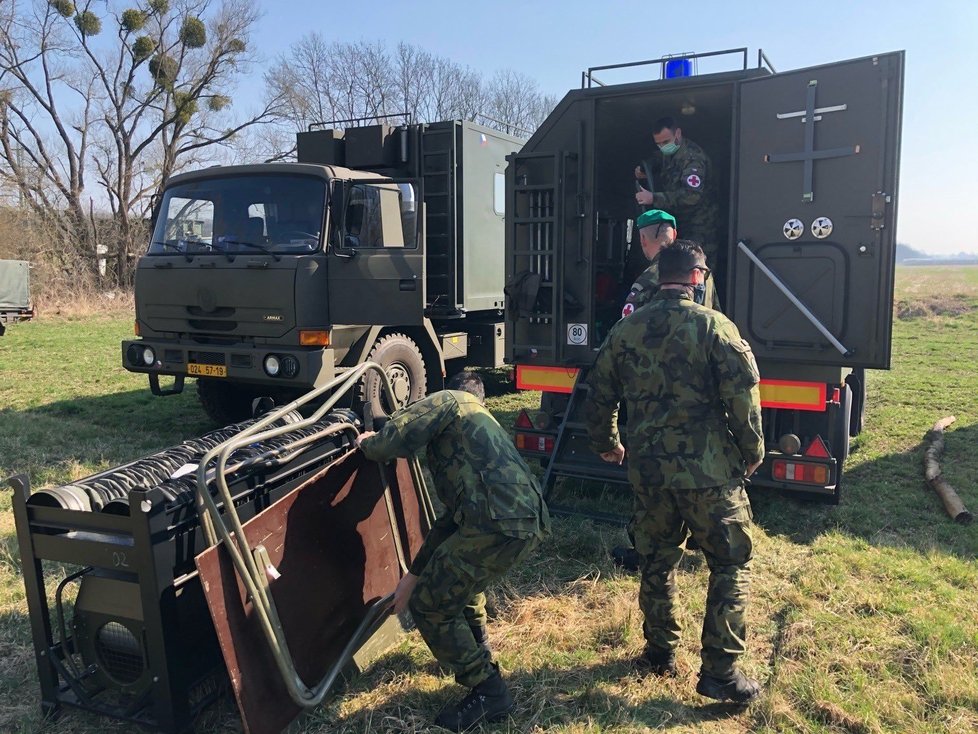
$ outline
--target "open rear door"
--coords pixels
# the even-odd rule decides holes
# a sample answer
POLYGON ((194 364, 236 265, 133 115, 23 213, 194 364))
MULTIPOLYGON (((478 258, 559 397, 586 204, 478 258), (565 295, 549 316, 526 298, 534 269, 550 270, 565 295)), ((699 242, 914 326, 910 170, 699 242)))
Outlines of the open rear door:
POLYGON ((763 77, 741 83, 739 93, 738 151, 731 277, 734 319, 758 357, 797 363, 888 369, 890 362, 897 192, 904 56, 902 51, 763 77))

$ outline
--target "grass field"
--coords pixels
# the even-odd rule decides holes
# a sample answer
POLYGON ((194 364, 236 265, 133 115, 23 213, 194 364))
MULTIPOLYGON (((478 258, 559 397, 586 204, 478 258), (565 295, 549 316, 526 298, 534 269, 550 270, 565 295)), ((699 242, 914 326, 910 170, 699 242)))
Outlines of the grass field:
MULTIPOLYGON (((673 680, 639 679, 630 662, 642 647, 636 578, 613 568, 607 550, 624 539, 622 531, 579 520, 556 520, 554 533, 533 558, 491 593, 491 640, 519 704, 511 722, 490 729, 499 732, 636 732, 663 729, 676 732, 978 732, 978 525, 954 525, 921 478, 922 437, 935 421, 951 413, 958 418, 947 434, 943 471, 969 508, 978 512, 978 268, 920 268, 898 269, 892 371, 870 373, 866 430, 853 441, 842 505, 811 505, 760 492, 752 496, 757 527, 747 670, 767 686, 762 700, 746 710, 707 702, 694 693, 699 631, 707 573, 699 553, 685 556, 679 580, 685 638, 679 654, 680 675, 673 680)), ((0 342, 0 477, 25 472, 35 487, 64 483, 199 434, 208 427, 191 391, 165 400, 150 397, 144 380, 121 369, 118 342, 132 331, 128 314, 49 320, 12 326, 0 342)), ((415 632, 332 700, 295 724, 294 732, 421 732, 439 706, 462 692, 435 664, 415 632)), ((0 497, 0 732, 126 732, 132 727, 71 710, 58 721, 43 722, 8 491, 0 497)), ((236 708, 228 699, 201 714, 197 731, 240 732, 236 708)), ((505 421, 537 396, 510 394, 492 399, 490 407, 505 421)))

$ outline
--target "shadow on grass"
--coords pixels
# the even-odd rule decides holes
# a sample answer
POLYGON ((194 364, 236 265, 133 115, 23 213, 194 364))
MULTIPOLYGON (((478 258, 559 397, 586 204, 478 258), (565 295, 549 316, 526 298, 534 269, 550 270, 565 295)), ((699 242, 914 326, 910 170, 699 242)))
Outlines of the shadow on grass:
MULTIPOLYGON (((925 446, 923 441, 912 450, 854 464, 844 475, 840 504, 836 506, 798 500, 761 488, 750 490, 755 522, 772 534, 783 535, 798 543, 809 544, 827 532, 837 532, 862 539, 871 545, 891 547, 906 547, 925 553, 937 550, 972 560, 978 545, 978 525, 963 525, 956 523, 946 514, 940 499, 924 481, 922 459, 925 446)), ((973 480, 978 463, 973 447, 978 445, 978 425, 970 425, 948 433, 942 464, 943 473, 972 511, 978 511, 978 499, 973 480)))
MULTIPOLYGON (((515 700, 516 708, 506 721, 479 726, 472 731, 503 732, 537 730, 592 722, 599 729, 621 726, 629 728, 639 727, 657 730, 740 717, 746 710, 743 706, 713 702, 703 698, 701 704, 689 704, 669 694, 691 684, 684 676, 650 684, 663 686, 667 692, 635 697, 616 693, 602 684, 620 681, 629 685, 639 679, 632 661, 622 660, 617 662, 555 667, 545 666, 526 671, 507 672, 505 679, 515 700)), ((461 686, 447 685, 434 692, 421 692, 414 688, 394 692, 369 709, 343 714, 342 699, 326 711, 324 716, 333 731, 365 731, 368 717, 372 720, 395 718, 410 724, 409 728, 390 728, 383 731, 425 731, 442 707, 461 698, 466 692, 461 686)), ((354 679, 344 693, 352 697, 376 689, 387 679, 419 672, 440 673, 436 664, 417 666, 405 652, 395 652, 385 656, 364 674, 354 679)), ((431 731, 444 731, 432 725, 431 731)))

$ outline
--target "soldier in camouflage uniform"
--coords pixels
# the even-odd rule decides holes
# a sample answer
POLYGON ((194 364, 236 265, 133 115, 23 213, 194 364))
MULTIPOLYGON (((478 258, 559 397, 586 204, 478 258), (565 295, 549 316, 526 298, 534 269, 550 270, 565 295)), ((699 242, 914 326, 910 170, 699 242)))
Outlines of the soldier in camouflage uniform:
MULTIPOLYGON (((663 117, 653 125, 653 138, 660 152, 650 169, 658 173, 654 181, 654 193, 644 189, 636 191, 636 201, 643 207, 653 207, 670 212, 682 223, 682 236, 698 242, 705 252, 708 263, 717 264, 717 244, 719 213, 711 161, 700 146, 684 136, 672 117, 663 117)), ((635 177, 640 180, 647 178, 643 165, 635 168, 635 177)))
POLYGON ((620 463, 626 455, 617 431, 617 410, 623 400, 627 409, 628 473, 635 495, 631 530, 642 559, 640 597, 646 648, 640 661, 658 675, 673 675, 680 628, 674 616, 675 574, 687 533, 699 542, 711 572, 702 635, 701 669, 696 691, 710 698, 746 703, 761 693, 759 684, 742 673, 735 663, 745 650, 745 615, 752 548, 750 507, 743 482, 760 464, 765 454, 760 421, 759 376, 750 347, 726 316, 696 304, 691 297, 708 274, 701 248, 682 240, 660 252, 661 289, 651 303, 613 326, 589 376, 590 392, 585 411, 592 448, 608 461, 620 463))
POLYGON ((444 507, 395 592, 395 612, 409 608, 420 633, 439 663, 453 672, 458 683, 473 690, 457 704, 448 705, 436 718, 436 724, 460 732, 482 721, 503 718, 513 707, 513 701, 487 646, 485 626, 485 588, 522 560, 549 530, 549 516, 539 484, 516 450, 512 440, 484 406, 484 389, 479 376, 464 372, 449 383, 450 388, 427 397, 395 413, 378 433, 362 433, 358 443, 367 458, 383 462, 425 451, 436 492, 444 507))
MULTIPOLYGON (((639 231, 641 248, 649 264, 633 284, 627 296, 622 311, 622 317, 628 316, 638 308, 650 302, 657 291, 659 285, 658 256, 663 247, 670 246, 676 239, 676 219, 665 211, 653 209, 645 212, 636 219, 636 227, 639 231)), ((719 300, 712 279, 706 281, 706 305, 716 310, 720 310, 719 300)))

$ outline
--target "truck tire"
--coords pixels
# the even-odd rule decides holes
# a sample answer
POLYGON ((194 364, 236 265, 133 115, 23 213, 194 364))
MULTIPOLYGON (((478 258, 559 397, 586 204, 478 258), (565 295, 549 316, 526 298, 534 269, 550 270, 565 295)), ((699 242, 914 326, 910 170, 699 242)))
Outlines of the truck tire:
POLYGON ((219 426, 226 426, 252 417, 252 393, 234 384, 218 379, 198 378, 197 383, 197 393, 198 399, 206 414, 219 426))
MULTIPOLYGON (((426 391, 426 369, 421 351, 413 340, 401 333, 391 333, 379 339, 370 352, 368 359, 381 365, 388 374, 396 397, 402 404, 411 403, 423 397, 426 391)), ((372 416, 391 414, 398 406, 390 405, 383 392, 381 377, 373 371, 365 375, 361 388, 361 397, 365 407, 369 407, 372 416)))

